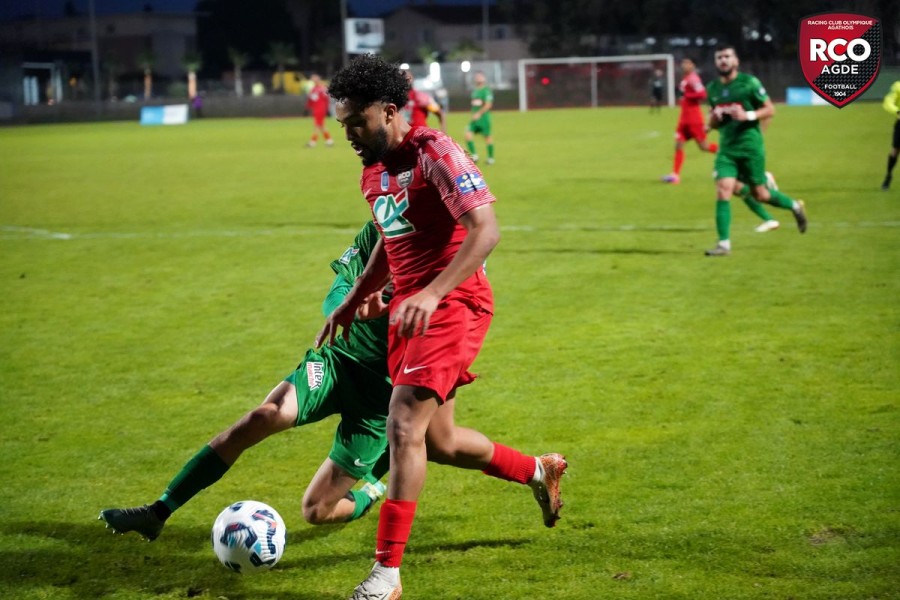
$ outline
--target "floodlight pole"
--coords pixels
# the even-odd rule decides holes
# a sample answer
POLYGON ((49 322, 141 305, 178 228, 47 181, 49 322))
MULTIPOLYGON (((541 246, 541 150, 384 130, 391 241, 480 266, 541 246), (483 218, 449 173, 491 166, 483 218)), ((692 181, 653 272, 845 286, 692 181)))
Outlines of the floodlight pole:
POLYGON ((482 31, 483 53, 483 58, 485 61, 489 59, 488 45, 489 33, 488 35, 489 23, 489 0, 482 0, 482 31))
POLYGON ((89 0, 89 14, 91 47, 92 73, 94 79, 93 92, 93 96, 96 110, 99 112, 101 108, 101 100, 99 58, 96 17, 95 0, 89 0))

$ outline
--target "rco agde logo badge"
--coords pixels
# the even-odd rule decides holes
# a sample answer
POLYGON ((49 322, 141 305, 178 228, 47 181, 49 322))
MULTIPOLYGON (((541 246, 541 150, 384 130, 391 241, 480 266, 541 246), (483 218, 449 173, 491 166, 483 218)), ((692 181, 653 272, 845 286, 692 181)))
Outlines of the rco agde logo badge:
POLYGON ((861 95, 875 80, 880 69, 882 49, 882 33, 880 20, 858 14, 826 13, 805 17, 800 20, 798 46, 800 64, 806 81, 818 95, 836 107, 841 108, 861 95))

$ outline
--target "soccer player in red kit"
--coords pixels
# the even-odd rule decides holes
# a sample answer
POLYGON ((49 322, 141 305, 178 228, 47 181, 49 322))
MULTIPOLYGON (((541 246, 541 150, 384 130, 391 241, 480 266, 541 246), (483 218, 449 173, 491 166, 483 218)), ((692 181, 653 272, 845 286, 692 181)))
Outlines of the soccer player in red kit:
POLYGON ((468 371, 481 346, 493 313, 493 298, 482 264, 500 238, 493 206, 495 200, 477 168, 453 140, 437 130, 410 126, 401 113, 410 87, 402 71, 375 55, 362 55, 334 76, 328 92, 336 101, 336 115, 354 152, 363 160, 361 187, 382 236, 357 283, 326 321, 315 342, 334 340, 341 327, 346 337, 357 306, 391 279, 395 291, 389 307, 388 364, 393 384, 387 428, 390 451, 390 475, 386 501, 380 513, 374 566, 350 600, 397 600, 402 594, 399 569, 426 474, 426 460, 467 469, 479 469, 488 475, 531 486, 549 528, 555 524, 560 506, 559 481, 568 464, 559 453, 530 456, 492 441, 480 432, 454 424, 456 388, 472 382, 475 376, 468 371))
POLYGON ((675 152, 672 172, 662 178, 665 183, 680 184, 680 172, 685 158, 684 147, 686 141, 694 139, 702 151, 715 153, 719 147, 715 144, 707 142, 707 136, 705 128, 705 119, 701 107, 707 96, 706 90, 696 70, 696 63, 690 58, 683 58, 681 62, 683 77, 679 85, 681 96, 681 109, 675 136, 675 152))
POLYGON ((405 71, 405 75, 410 85, 408 100, 404 108, 407 119, 412 126, 427 126, 427 119, 430 114, 435 114, 439 120, 441 132, 446 132, 446 127, 444 114, 439 104, 426 92, 415 90, 413 86, 414 79, 410 71, 405 71))
POLYGON ((328 113, 329 103, 329 97, 327 89, 318 74, 313 73, 310 78, 313 85, 308 94, 306 105, 307 109, 313 117, 314 121, 314 130, 310 140, 307 144, 307 147, 314 147, 317 143, 319 133, 321 132, 327 146, 333 146, 333 141, 325 125, 325 119, 328 113))

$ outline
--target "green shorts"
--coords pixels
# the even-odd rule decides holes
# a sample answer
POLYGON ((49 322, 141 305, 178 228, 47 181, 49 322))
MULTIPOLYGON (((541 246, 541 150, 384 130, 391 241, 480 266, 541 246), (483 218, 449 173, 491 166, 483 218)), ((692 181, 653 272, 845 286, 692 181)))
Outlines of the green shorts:
POLYGON ((336 413, 341 416, 329 456, 335 463, 351 475, 360 479, 371 471, 372 467, 387 449, 386 421, 392 388, 387 374, 378 374, 325 345, 320 351, 308 350, 302 362, 285 380, 295 386, 297 393, 298 413, 296 426, 317 422, 336 413))
POLYGON ((491 120, 489 116, 482 116, 481 118, 469 122, 467 130, 474 134, 480 134, 488 138, 491 134, 491 120))
POLYGON ((761 149, 757 152, 746 154, 735 154, 724 152, 720 149, 715 158, 714 167, 714 179, 736 178, 745 183, 755 185, 765 185, 767 181, 765 171, 765 152, 761 149))

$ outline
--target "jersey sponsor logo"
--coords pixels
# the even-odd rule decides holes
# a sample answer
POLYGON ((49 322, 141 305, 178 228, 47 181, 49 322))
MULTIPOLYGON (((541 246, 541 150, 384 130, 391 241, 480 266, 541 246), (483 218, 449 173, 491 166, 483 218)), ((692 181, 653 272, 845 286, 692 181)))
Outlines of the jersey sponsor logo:
POLYGON ((804 77, 816 94, 836 107, 841 108, 861 95, 876 79, 880 69, 882 49, 882 29, 879 19, 857 14, 841 13, 823 13, 802 18, 799 25, 798 56, 804 77))
POLYGON ((456 177, 455 182, 461 194, 467 194, 479 190, 484 189, 486 185, 482 177, 476 173, 464 173, 456 177))
POLYGON ((373 204, 372 208, 374 216, 382 230, 383 234, 386 238, 398 237, 415 231, 415 227, 402 214, 409 208, 408 193, 404 188, 396 197, 392 194, 383 195, 378 197, 373 204))
POLYGON ((338 262, 342 264, 349 264, 354 257, 359 254, 359 248, 351 246, 343 253, 338 262))
POLYGON ((398 173, 396 178, 399 186, 404 188, 408 187, 411 183, 413 179, 413 169, 408 170, 398 173))
POLYGON ((324 363, 318 362, 307 362, 306 367, 308 383, 308 386, 311 391, 317 389, 321 386, 324 379, 324 363))

